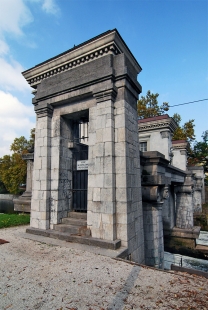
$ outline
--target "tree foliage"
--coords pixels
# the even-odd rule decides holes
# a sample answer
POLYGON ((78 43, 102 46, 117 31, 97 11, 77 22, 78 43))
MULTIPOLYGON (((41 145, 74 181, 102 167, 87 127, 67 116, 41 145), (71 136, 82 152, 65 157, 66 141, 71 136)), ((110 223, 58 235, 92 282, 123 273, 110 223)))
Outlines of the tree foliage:
MULTIPOLYGON (((169 105, 167 102, 163 102, 163 104, 159 106, 158 101, 159 94, 158 93, 154 94, 149 90, 148 89, 146 96, 141 96, 141 99, 138 100, 137 106, 138 114, 138 118, 141 119, 157 116, 159 116, 165 114, 169 109, 169 105)), ((191 144, 195 139, 194 124, 194 120, 192 119, 187 122, 185 122, 182 126, 180 125, 181 121, 181 117, 178 113, 174 113, 173 117, 176 122, 178 126, 178 127, 175 131, 172 139, 175 140, 185 140, 189 142, 191 144)))
POLYGON ((200 165, 204 167, 204 171, 207 172, 208 172, 208 130, 202 133, 202 141, 198 142, 195 142, 193 146, 189 155, 188 164, 189 165, 193 166, 198 165, 200 165))
POLYGON ((13 142, 10 147, 10 150, 13 152, 12 155, 6 155, 1 158, 0 159, 0 181, 5 187, 8 192, 12 194, 17 194, 21 191, 20 190, 19 188, 20 184, 25 184, 26 182, 27 162, 22 159, 22 155, 28 152, 27 148, 28 149, 34 141, 34 129, 32 129, 31 132, 30 138, 28 141, 23 135, 19 138, 15 138, 13 142))
POLYGON ((195 139, 195 133, 194 129, 195 125, 194 123, 194 119, 189 120, 189 121, 184 123, 184 125, 180 126, 181 118, 182 117, 178 114, 176 112, 173 116, 173 118, 176 122, 178 126, 178 127, 175 131, 172 138, 174 140, 185 140, 191 144, 195 139))
POLYGON ((148 89, 146 96, 141 96, 141 99, 139 99, 137 104, 138 116, 139 119, 147 118, 157 116, 162 115, 169 110, 169 105, 167 102, 163 102, 163 104, 159 106, 158 101, 159 94, 158 93, 154 94, 149 90, 148 89))

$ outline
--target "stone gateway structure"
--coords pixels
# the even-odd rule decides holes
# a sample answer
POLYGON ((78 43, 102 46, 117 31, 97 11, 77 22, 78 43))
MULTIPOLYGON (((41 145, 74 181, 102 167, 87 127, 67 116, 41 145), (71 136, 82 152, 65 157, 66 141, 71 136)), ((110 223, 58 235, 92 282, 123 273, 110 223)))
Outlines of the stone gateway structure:
POLYGON ((141 87, 137 80, 137 75, 142 69, 119 34, 117 30, 112 30, 104 33, 32 68, 22 73, 34 90, 33 102, 37 118, 35 140, 33 183, 31 210, 31 227, 45 230, 52 229, 73 211, 87 212, 87 227, 91 234, 92 238, 111 241, 120 240, 122 246, 128 248, 128 255, 133 260, 140 263, 144 263, 144 244, 142 202, 140 172, 137 113, 137 103, 138 95, 141 91, 141 87))
POLYGON ((164 239, 185 238, 191 239, 194 247, 200 229, 193 224, 193 212, 199 211, 201 207, 202 175, 194 176, 195 172, 186 170, 186 146, 183 141, 178 141, 175 145, 171 143, 172 133, 178 125, 167 115, 139 121, 139 134, 138 133, 137 100, 142 88, 136 78, 142 69, 116 29, 106 32, 28 70, 23 73, 24 77, 34 89, 32 102, 37 116, 35 138, 34 165, 32 155, 26 158, 33 177, 28 177, 27 195, 16 202, 17 205, 30 196, 32 190, 31 207, 31 223, 28 232, 73 241, 116 249, 121 247, 122 256, 136 262, 162 268, 164 263, 164 239), (139 136, 141 140, 141 153, 139 149, 139 136), (33 174, 30 168, 33 163, 33 174), (156 149, 152 148, 156 142, 156 149), (174 153, 176 159, 174 164, 174 153))

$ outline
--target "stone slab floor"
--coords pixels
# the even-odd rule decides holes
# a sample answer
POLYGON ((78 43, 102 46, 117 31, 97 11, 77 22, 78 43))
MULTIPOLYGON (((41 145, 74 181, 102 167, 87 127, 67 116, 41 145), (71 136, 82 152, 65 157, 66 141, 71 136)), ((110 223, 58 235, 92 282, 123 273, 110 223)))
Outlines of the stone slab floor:
POLYGON ((186 274, 160 271, 133 265, 129 263, 111 258, 113 252, 103 252, 97 248, 76 245, 57 240, 45 239, 29 240, 25 233, 26 225, 16 228, 0 229, 0 238, 9 242, 0 245, 0 309, 13 309, 18 310, 31 309, 55 309, 59 310, 74 309, 98 310, 111 309, 198 309, 208 309, 208 280, 201 277, 186 274))

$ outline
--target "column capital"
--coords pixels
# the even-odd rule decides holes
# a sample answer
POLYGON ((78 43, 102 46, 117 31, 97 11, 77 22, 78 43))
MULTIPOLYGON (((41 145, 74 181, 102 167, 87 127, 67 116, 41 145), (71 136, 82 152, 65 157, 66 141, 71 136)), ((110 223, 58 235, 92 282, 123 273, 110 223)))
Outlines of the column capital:
POLYGON ((47 117, 45 116, 52 118, 53 112, 53 108, 50 104, 46 103, 46 104, 40 106, 38 105, 35 106, 35 111, 37 115, 38 118, 47 117))
POLYGON ((93 97, 96 98, 97 103, 109 100, 112 100, 114 102, 116 98, 117 94, 117 88, 115 86, 110 89, 99 91, 94 91, 93 93, 93 97))

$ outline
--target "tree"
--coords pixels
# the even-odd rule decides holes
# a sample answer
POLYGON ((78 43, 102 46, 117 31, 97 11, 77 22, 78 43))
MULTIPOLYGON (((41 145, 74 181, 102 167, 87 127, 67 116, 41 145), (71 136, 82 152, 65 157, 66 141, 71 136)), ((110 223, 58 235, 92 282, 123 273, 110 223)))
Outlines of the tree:
POLYGON ((146 96, 141 96, 141 99, 139 99, 137 104, 138 116, 139 119, 147 118, 157 116, 162 115, 169 110, 169 104, 166 102, 162 102, 164 103, 160 106, 159 107, 158 100, 159 95, 158 93, 154 94, 149 90, 148 89, 146 96))
POLYGON ((200 142, 195 142, 193 146, 189 155, 188 164, 190 166, 200 165, 204 167, 204 171, 207 172, 208 172, 208 130, 202 133, 202 141, 200 142))
MULTIPOLYGON (((169 105, 167 102, 163 102, 163 103, 160 107, 158 103, 158 98, 159 94, 158 93, 154 94, 149 90, 148 89, 146 96, 142 96, 138 101, 137 106, 138 114, 138 118, 141 119, 157 116, 165 114, 169 109, 169 105)), ((195 139, 194 126, 194 121, 193 119, 188 121, 189 122, 185 122, 183 126, 180 125, 181 121, 181 117, 179 114, 175 113, 173 117, 178 126, 178 127, 175 131, 172 139, 175 140, 185 140, 189 142, 190 145, 195 139)))
POLYGON ((175 131, 173 135, 172 140, 185 140, 191 144, 195 139, 195 133, 194 129, 195 125, 194 123, 194 119, 192 119, 187 122, 185 122, 183 126, 180 126, 181 118, 182 117, 178 114, 176 112, 173 116, 173 118, 177 124, 178 126, 178 127, 175 131))
POLYGON ((22 159, 22 155, 28 152, 27 148, 28 149, 34 141, 34 129, 31 130, 30 140, 28 140, 24 137, 22 136, 19 138, 15 138, 12 144, 11 145, 10 150, 14 152, 13 153, 12 155, 6 155, 1 158, 0 159, 0 182, 4 185, 8 192, 12 194, 17 194, 21 192, 20 187, 19 189, 20 184, 25 184, 26 182, 27 162, 22 159))

